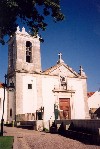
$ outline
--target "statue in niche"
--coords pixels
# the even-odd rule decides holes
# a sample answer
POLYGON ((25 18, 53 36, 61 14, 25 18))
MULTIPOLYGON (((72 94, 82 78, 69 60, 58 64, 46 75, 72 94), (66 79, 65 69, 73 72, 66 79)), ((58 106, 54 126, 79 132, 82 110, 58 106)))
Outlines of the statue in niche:
POLYGON ((62 89, 66 89, 65 90, 67 89, 67 85, 66 78, 62 76, 60 76, 60 80, 62 89))

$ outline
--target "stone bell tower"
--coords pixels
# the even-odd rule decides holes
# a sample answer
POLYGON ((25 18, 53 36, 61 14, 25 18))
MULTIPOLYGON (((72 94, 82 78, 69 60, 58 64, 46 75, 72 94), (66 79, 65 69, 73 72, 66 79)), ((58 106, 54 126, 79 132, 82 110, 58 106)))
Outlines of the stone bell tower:
POLYGON ((41 62, 40 47, 40 43, 38 35, 37 37, 33 37, 31 36, 26 32, 24 27, 23 27, 21 32, 18 26, 17 29, 17 30, 14 36, 10 38, 9 43, 9 50, 8 54, 9 52, 8 59, 8 73, 10 73, 15 70, 24 71, 33 73, 34 72, 39 72, 37 73, 41 72, 41 62))
MULTIPOLYGON (((23 27, 21 32, 19 27, 17 27, 17 30, 13 36, 11 37, 10 38, 8 42, 8 69, 7 78, 8 86, 14 87, 12 89, 8 89, 8 112, 7 110, 8 116, 8 120, 11 121, 16 119, 16 115, 20 113, 22 114, 25 109, 23 104, 25 101, 24 93, 28 92, 31 90, 26 91, 24 87, 25 87, 26 84, 28 87, 33 85, 32 82, 34 73, 35 74, 40 74, 41 72, 41 63, 40 44, 39 38, 38 34, 37 37, 33 36, 33 37, 31 36, 26 32, 24 27, 23 27)), ((30 98, 30 103, 33 99, 32 92, 32 90, 30 94, 29 92, 30 98)), ((27 87, 26 88, 27 90, 27 87)))

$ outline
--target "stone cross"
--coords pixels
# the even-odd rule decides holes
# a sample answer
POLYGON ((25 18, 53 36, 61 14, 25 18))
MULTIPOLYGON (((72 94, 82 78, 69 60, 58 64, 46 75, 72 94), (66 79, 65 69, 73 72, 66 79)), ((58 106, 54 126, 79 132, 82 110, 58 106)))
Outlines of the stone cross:
POLYGON ((80 73, 81 76, 86 76, 84 71, 83 70, 82 66, 80 66, 80 71, 79 69, 80 73))
POLYGON ((60 52, 58 55, 59 57, 59 61, 58 59, 57 64, 61 63, 65 63, 64 62, 62 59, 62 54, 60 52))
POLYGON ((80 67, 80 73, 84 72, 83 71, 83 69, 81 65, 80 67))
POLYGON ((63 59, 61 58, 62 54, 60 53, 57 55, 59 56, 59 60, 63 59))

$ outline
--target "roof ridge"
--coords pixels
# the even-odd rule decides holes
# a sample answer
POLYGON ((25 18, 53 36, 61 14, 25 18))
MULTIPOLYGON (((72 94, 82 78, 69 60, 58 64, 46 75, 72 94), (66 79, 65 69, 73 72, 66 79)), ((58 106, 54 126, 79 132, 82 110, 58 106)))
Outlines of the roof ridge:
POLYGON ((43 71, 42 74, 47 74, 51 73, 51 69, 52 71, 56 69, 58 68, 56 67, 60 67, 62 65, 66 67, 68 70, 69 68, 69 72, 70 71, 75 75, 79 77, 80 75, 75 71, 68 65, 64 63, 57 63, 57 64, 43 71))

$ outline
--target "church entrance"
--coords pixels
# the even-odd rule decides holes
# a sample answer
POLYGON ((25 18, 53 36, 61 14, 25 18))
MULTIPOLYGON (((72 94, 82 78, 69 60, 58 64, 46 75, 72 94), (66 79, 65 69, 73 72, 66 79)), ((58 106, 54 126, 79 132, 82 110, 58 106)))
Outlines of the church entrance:
POLYGON ((70 112, 71 114, 70 105, 70 98, 59 98, 59 107, 60 111, 59 116, 60 114, 60 119, 70 119, 71 117, 69 116, 71 116, 70 112))

